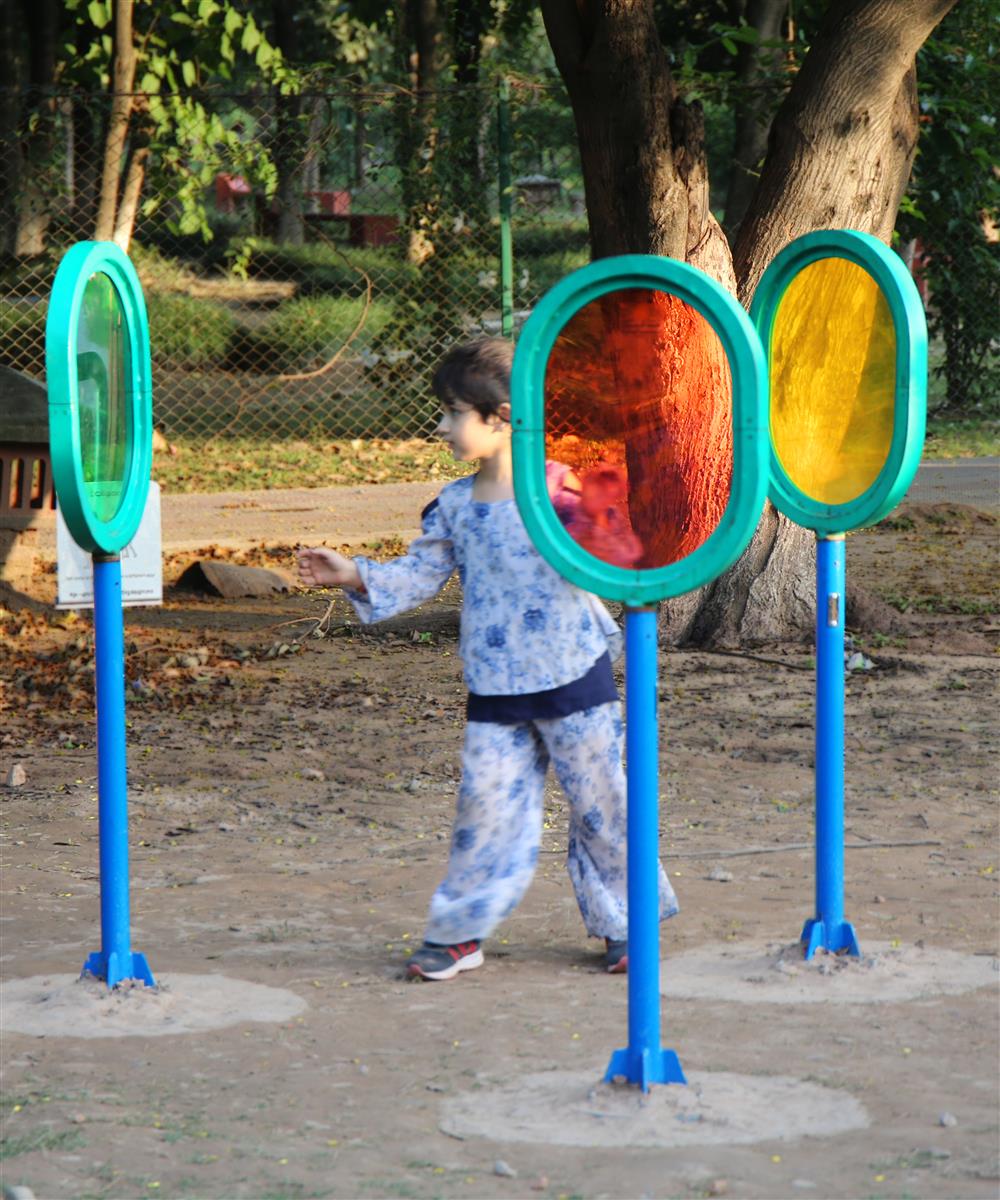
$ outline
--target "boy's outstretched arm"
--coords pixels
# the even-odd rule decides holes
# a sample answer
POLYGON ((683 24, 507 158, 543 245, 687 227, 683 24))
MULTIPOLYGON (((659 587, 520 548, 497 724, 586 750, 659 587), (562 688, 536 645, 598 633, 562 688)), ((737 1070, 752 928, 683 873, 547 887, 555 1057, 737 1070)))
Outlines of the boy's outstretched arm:
POLYGON ((325 547, 299 548, 297 554, 299 577, 306 586, 338 586, 353 591, 362 593, 366 590, 355 561, 325 547))

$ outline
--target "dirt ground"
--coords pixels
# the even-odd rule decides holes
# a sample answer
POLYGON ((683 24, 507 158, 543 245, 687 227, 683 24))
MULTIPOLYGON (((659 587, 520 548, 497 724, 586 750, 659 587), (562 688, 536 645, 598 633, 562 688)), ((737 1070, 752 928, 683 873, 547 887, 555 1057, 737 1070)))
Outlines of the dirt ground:
MULTIPOLYGON (((664 1039, 692 1074, 738 1073, 750 1098, 783 1076, 847 1096, 868 1118, 850 1131, 675 1147, 630 1145, 622 1113, 594 1107, 591 1145, 461 1133, 453 1106, 517 1092, 542 1075, 600 1080, 612 1049, 626 1043, 626 981, 599 972, 564 873, 566 810, 554 784, 548 796, 541 867, 524 904, 487 945, 486 968, 444 985, 405 983, 402 963, 421 936, 425 906, 445 864, 465 704, 457 655, 457 589, 401 620, 362 632, 338 600, 325 636, 295 641, 328 606, 325 595, 298 593, 267 601, 214 601, 168 589, 164 607, 127 612, 132 936, 180 1016, 193 1001, 192 979, 265 986, 294 1002, 281 1013, 172 1036, 101 1037, 81 992, 80 1018, 46 1037, 4 1029, 2 1181, 46 1198, 339 1197, 995 1197, 998 1192, 997 986, 889 1003, 736 1004, 718 995, 664 1000, 664 1039)), ((846 840, 846 911, 863 944, 947 950, 993 962, 997 953, 996 520, 939 504, 912 509, 848 542, 848 581, 869 584, 907 610, 908 633, 869 631, 855 645, 874 665, 848 675, 846 840)), ((661 844, 682 908, 663 933, 664 962, 715 945, 743 950, 795 941, 812 899, 812 649, 790 643, 736 654, 670 651, 661 661, 661 844)), ((53 575, 41 573, 33 590, 37 605, 0 610, 0 797, 3 803, 2 964, 4 980, 70 980, 99 943, 98 833, 89 618, 52 612, 53 575), (27 779, 3 788, 15 763, 27 779)), ((288 564, 288 551, 258 549, 245 559, 288 564)), ((192 555, 167 564, 174 580, 192 555)))

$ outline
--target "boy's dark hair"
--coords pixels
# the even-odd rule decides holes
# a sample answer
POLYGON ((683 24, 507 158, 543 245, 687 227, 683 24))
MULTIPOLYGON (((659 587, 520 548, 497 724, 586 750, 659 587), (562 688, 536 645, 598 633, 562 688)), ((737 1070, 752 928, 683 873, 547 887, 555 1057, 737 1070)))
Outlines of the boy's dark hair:
POLYGON ((470 406, 484 418, 497 413, 501 404, 509 403, 513 345, 503 338, 481 338, 452 348, 443 358, 435 371, 431 382, 434 393, 445 407, 452 408, 460 403, 470 406))

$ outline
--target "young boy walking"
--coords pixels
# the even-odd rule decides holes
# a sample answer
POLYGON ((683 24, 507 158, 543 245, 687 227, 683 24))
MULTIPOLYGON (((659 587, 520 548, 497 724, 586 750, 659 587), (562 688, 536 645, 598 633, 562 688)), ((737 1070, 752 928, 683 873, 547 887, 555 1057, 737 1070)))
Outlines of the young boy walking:
MULTIPOLYGON (((483 964, 482 942, 514 910, 528 888, 536 868, 542 829, 544 780, 550 762, 570 804, 567 868, 587 933, 604 939, 606 971, 619 974, 627 970, 626 786, 622 760, 623 725, 610 663, 621 653, 621 633, 601 601, 564 580, 535 550, 520 518, 513 494, 509 392, 513 348, 502 339, 483 339, 453 348, 439 365, 431 384, 444 409, 437 432, 460 462, 478 461, 477 473, 448 484, 422 513, 422 533, 402 557, 381 564, 362 557, 350 559, 324 547, 299 550, 299 573, 305 585, 343 587, 362 623, 382 620, 406 611, 435 596, 457 569, 464 590, 459 646, 469 693, 462 770, 447 873, 431 899, 424 944, 407 962, 410 977, 444 981, 483 964)), ((660 918, 677 912, 675 894, 661 866, 659 878, 660 918)))

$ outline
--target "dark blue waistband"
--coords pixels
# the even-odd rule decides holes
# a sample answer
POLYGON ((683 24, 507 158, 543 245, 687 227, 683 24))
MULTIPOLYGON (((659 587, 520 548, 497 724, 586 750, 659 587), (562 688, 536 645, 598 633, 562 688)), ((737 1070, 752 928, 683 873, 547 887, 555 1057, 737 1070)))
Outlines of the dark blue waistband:
POLYGON ((606 651, 582 677, 556 688, 539 692, 515 695, 480 695, 469 693, 467 703, 467 717, 469 721, 505 724, 515 724, 533 720, 558 718, 602 704, 618 700, 609 656, 606 651))

